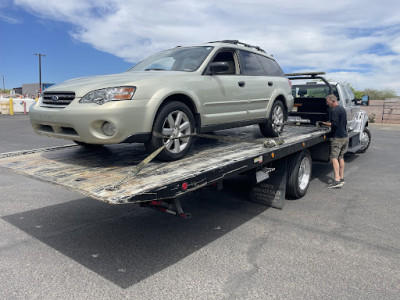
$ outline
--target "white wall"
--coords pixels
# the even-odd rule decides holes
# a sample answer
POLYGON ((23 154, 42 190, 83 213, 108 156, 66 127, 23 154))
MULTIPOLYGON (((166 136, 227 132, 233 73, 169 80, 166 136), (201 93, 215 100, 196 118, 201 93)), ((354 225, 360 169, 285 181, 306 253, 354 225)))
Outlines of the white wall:
MULTIPOLYGON (((29 112, 29 109, 32 104, 36 102, 34 101, 36 100, 28 98, 14 99, 13 97, 13 107, 14 113, 23 113, 24 111, 24 101, 26 104, 26 112, 29 112)), ((1 103, 2 102, 7 101, 8 104, 9 99, 7 98, 0 98, 1 103)))

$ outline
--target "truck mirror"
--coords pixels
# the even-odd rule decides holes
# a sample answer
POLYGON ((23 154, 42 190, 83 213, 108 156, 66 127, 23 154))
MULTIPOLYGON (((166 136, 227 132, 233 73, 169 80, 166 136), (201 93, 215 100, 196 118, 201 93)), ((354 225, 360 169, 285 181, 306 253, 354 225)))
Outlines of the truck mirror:
POLYGON ((369 106, 369 96, 367 95, 363 95, 361 100, 361 104, 365 106, 369 106))

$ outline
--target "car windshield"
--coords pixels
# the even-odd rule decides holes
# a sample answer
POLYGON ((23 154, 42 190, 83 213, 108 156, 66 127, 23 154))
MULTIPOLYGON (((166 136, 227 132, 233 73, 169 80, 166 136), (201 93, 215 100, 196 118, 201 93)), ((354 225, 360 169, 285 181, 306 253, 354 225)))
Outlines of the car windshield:
POLYGON ((206 46, 201 46, 199 47, 195 47, 183 48, 179 47, 161 52, 149 57, 136 65, 127 71, 187 71, 189 72, 197 70, 214 47, 206 46))
MULTIPOLYGON (((324 98, 329 94, 329 90, 328 86, 324 85, 310 85, 304 84, 306 85, 293 85, 292 88, 292 94, 294 98, 324 98)), ((333 93, 338 97, 339 97, 336 86, 332 85, 333 91, 333 93)))

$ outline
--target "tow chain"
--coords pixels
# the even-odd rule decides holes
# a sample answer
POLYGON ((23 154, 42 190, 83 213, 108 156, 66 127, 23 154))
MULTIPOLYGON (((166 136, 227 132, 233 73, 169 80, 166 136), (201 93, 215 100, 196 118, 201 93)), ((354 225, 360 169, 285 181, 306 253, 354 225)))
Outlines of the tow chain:
POLYGON ((197 137, 202 138, 213 139, 221 141, 243 143, 249 143, 258 145, 262 145, 267 148, 271 148, 284 143, 284 140, 279 137, 274 139, 275 138, 270 138, 266 140, 257 140, 231 137, 227 136, 217 136, 209 134, 199 134, 195 132, 190 134, 177 137, 173 137, 169 136, 153 131, 152 134, 155 137, 159 138, 168 139, 165 144, 153 152, 137 165, 133 170, 128 172, 126 176, 115 184, 110 186, 105 187, 105 190, 110 191, 115 191, 122 185, 133 177, 140 173, 141 170, 149 163, 175 139, 180 139, 190 137, 197 137))

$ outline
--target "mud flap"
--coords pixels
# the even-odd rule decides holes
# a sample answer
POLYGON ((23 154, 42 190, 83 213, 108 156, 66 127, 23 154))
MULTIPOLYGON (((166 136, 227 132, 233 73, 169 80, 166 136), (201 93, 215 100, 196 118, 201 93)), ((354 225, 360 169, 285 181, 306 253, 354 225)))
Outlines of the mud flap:
POLYGON ((286 188, 287 172, 287 159, 286 158, 276 161, 272 166, 276 169, 270 174, 268 178, 261 182, 255 182, 251 185, 249 199, 250 201, 260 203, 274 208, 281 209, 284 207, 285 201, 286 188))

